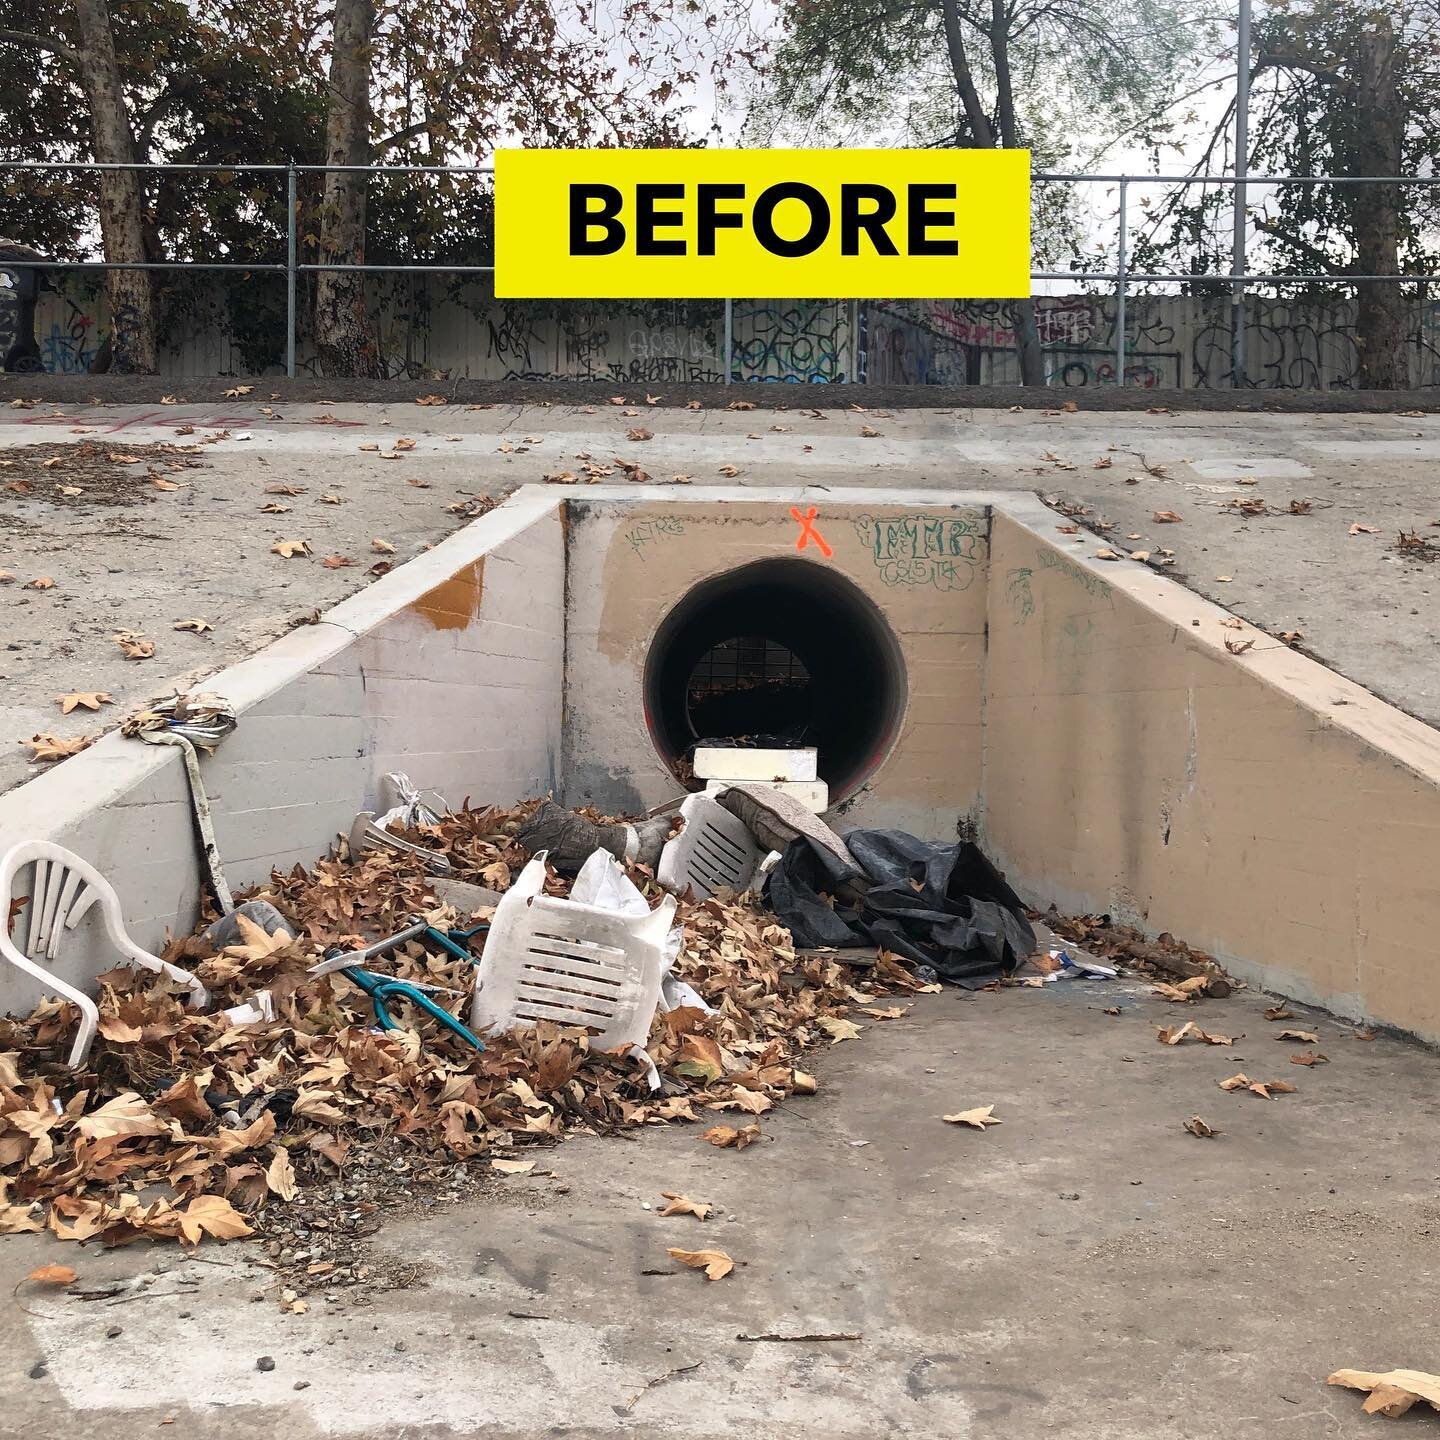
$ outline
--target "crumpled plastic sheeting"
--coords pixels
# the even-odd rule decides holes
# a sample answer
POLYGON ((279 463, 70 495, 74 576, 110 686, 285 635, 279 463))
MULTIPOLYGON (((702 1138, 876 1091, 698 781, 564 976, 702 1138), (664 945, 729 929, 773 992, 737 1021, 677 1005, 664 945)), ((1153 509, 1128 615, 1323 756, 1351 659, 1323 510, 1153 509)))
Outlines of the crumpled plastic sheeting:
POLYGON ((832 853, 800 837, 790 843, 768 880, 766 897, 780 921, 790 929, 796 946, 845 948, 872 943, 914 962, 932 967, 941 979, 973 989, 1015 969, 1035 949, 1035 938, 1020 900, 979 848, 968 842, 926 842, 899 830, 855 829, 843 837, 856 865, 847 871, 832 853), (863 905, 829 904, 822 896, 847 879, 869 888, 863 905))

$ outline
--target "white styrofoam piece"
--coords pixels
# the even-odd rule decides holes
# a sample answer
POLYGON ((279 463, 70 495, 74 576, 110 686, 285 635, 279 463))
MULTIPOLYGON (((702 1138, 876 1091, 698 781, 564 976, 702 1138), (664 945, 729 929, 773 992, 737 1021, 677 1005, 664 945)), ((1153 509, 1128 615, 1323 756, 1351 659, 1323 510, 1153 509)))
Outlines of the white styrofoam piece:
POLYGON ((679 813, 684 822, 683 830, 663 845, 655 873, 660 885, 677 895, 693 894, 696 899, 707 898, 723 887, 739 892, 747 888, 763 855, 746 826, 708 794, 691 794, 682 802, 679 813))
POLYGON ((693 757, 693 771, 697 778, 733 780, 812 782, 817 779, 817 750, 813 747, 791 749, 705 746, 696 746, 693 757))
MULTIPOLYGON (((819 780, 805 782, 799 781, 785 781, 768 784, 768 788, 788 794, 815 814, 823 814, 829 807, 829 794, 827 781, 819 780)), ((706 782, 705 794, 715 796, 736 782, 732 780, 712 780, 706 782)))
POLYGON ((599 1030, 595 1044, 608 1050, 622 1045, 644 1048, 659 999, 666 938, 672 926, 677 901, 671 895, 646 915, 631 915, 544 895, 545 852, 537 852, 497 906, 479 966, 469 1024, 479 1033, 532 1025, 542 1019, 599 1030))

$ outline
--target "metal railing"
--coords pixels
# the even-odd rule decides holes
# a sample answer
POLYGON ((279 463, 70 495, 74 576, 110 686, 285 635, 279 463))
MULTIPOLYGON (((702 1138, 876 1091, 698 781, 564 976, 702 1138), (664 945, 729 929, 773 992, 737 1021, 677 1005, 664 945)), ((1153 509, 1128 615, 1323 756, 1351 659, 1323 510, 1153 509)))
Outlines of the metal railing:
MULTIPOLYGON (((1128 288, 1136 284, 1195 284, 1209 281, 1233 286, 1236 299, 1235 385, 1244 385, 1243 316, 1245 286, 1258 284, 1371 283, 1428 284, 1439 278, 1435 273, 1366 275, 1342 272, 1251 273, 1244 269, 1243 245, 1230 272, 1138 272, 1128 267, 1131 186, 1235 186, 1241 193, 1264 186, 1370 185, 1431 187, 1440 184, 1440 176, 1384 176, 1184 174, 1033 172, 1033 184, 1112 185, 1117 187, 1115 270, 1031 271, 1031 281, 1113 285, 1115 304, 1115 384, 1124 387, 1127 361, 1126 312, 1128 288)), ((284 274, 286 282, 286 376, 295 377, 298 327, 298 283, 300 275, 328 271, 391 274, 493 275, 494 265, 327 262, 300 262, 298 227, 300 177, 309 174, 352 173, 371 175, 494 175, 493 161, 471 166, 376 165, 354 166, 256 164, 111 164, 96 162, 37 162, 0 160, 0 174, 16 173, 135 171, 149 173, 273 174, 286 176, 286 258, 284 262, 190 261, 125 262, 91 261, 3 261, 7 269, 233 272, 284 274)), ((734 334, 732 299, 724 300, 724 384, 732 381, 734 334)))

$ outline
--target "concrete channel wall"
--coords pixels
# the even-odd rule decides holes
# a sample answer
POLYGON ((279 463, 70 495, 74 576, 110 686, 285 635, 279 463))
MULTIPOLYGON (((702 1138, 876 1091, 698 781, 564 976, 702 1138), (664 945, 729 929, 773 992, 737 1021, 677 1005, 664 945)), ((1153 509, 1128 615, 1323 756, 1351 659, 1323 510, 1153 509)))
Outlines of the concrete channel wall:
MULTIPOLYGON (((384 774, 403 769, 419 787, 439 789, 452 803, 507 803, 558 787, 563 673, 564 539, 560 506, 543 492, 486 516, 267 649, 205 682, 236 705, 240 726, 202 766, 227 879, 237 887, 266 880, 272 867, 315 862, 363 809, 376 809, 384 774)), ((116 886, 131 935, 143 946, 159 947, 167 930, 186 931, 196 919, 201 880, 182 756, 172 748, 147 746, 112 732, 91 749, 0 797, 0 850, 22 839, 52 839, 91 860, 116 886)), ((60 956, 59 974, 82 982, 113 962, 87 920, 60 956)), ((26 976, 0 965, 0 1012, 25 1012, 37 997, 26 976)))
MULTIPOLYGON (((706 487, 536 486, 208 685, 237 705, 241 726, 203 766, 228 875, 239 886, 322 854, 358 811, 377 806, 381 776, 396 768, 458 803, 503 803, 552 791, 569 803, 638 810, 667 800, 680 788, 655 747, 646 665, 672 609, 717 578, 776 560, 875 611, 901 661, 896 716, 866 775, 837 808, 836 825, 894 825, 936 838, 975 832, 1030 903, 1109 913, 1156 933, 1167 930, 1215 954, 1248 981, 1440 1043, 1440 988, 1432 980, 1440 921, 1440 734, 1138 562, 1097 559, 1100 543, 1030 497, 921 491, 792 491, 706 487)), ((0 844, 50 837, 90 858, 116 883, 134 937, 151 946, 193 922, 200 883, 181 756, 113 735, 0 799, 0 844)), ((110 961, 82 945, 59 968, 82 982, 110 961)), ((35 994, 0 969, 0 1010, 26 1010, 35 994)))
POLYGON ((1035 502, 1021 502, 994 514, 986 675, 984 833, 987 846, 1023 895, 1073 911, 1107 911, 1154 934, 1167 930, 1222 959, 1240 977, 1357 1019, 1367 1018, 1440 1042, 1440 992, 1436 948, 1440 927, 1440 735, 1345 679, 1137 563, 1094 560, 1095 542, 1063 546, 1052 516, 1035 502))

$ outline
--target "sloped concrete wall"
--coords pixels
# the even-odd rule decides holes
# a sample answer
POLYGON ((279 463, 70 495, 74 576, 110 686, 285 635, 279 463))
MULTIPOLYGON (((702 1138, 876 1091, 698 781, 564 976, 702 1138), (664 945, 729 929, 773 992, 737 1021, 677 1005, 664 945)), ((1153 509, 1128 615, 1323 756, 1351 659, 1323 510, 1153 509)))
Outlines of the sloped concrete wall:
MULTIPOLYGON (((205 683, 236 705, 241 724, 212 757, 201 760, 221 854, 232 888, 264 881, 272 867, 314 862, 362 809, 376 809, 382 775, 403 769, 420 788, 437 788, 452 805, 506 803, 559 787, 564 639, 564 536, 559 506, 542 493, 483 518, 301 629, 205 683)), ((91 860, 116 885, 131 934, 141 945, 159 946, 167 929, 189 929, 197 913, 201 880, 183 763, 176 749, 146 746, 112 733, 91 749, 0 798, 0 851, 23 839, 52 839, 91 860)), ((93 944, 87 919, 58 969, 83 983, 114 960, 93 944)), ((36 995, 20 973, 0 965, 0 1012, 28 1010, 36 995)))
POLYGON ((1217 955, 1241 977, 1349 1016, 1375 1020, 1440 1041, 1436 938, 1440 933, 1440 734, 1247 624, 1236 628, 1226 612, 1133 562, 1096 561, 1094 536, 1074 545, 1056 531, 1057 515, 1020 500, 993 516, 984 752, 984 837, 992 853, 1027 900, 1072 911, 1108 911, 1155 934, 1167 930, 1217 955))

